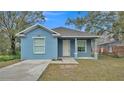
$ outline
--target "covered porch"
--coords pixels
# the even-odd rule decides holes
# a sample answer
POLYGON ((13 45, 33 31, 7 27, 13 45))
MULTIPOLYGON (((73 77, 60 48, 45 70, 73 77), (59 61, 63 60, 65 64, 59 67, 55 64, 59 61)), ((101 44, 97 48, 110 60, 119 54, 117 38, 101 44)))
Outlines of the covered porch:
POLYGON ((76 59, 95 59, 99 58, 96 56, 98 56, 96 43, 96 39, 90 38, 58 38, 58 58, 68 57, 72 57, 76 59))

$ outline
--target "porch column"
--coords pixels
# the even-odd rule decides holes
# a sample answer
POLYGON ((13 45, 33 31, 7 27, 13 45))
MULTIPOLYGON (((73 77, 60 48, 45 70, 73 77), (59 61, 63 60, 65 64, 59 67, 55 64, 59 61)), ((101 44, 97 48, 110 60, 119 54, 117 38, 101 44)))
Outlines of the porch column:
POLYGON ((77 38, 75 38, 75 51, 74 55, 75 59, 78 57, 77 46, 77 38))
POLYGON ((96 40, 95 38, 94 43, 95 43, 94 54, 95 59, 98 59, 98 55, 97 46, 96 40))

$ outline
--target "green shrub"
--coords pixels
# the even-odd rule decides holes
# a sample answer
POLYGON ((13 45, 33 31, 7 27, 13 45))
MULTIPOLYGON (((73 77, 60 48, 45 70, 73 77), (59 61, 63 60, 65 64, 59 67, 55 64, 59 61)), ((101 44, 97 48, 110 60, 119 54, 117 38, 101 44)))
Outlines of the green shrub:
POLYGON ((19 54, 17 55, 0 55, 0 62, 3 61, 7 61, 16 59, 20 59, 20 55, 19 54))

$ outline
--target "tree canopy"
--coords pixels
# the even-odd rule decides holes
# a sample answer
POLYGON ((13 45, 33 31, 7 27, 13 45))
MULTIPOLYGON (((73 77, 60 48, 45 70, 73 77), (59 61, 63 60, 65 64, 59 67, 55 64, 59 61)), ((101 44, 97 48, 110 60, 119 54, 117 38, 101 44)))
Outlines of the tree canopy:
POLYGON ((120 12, 122 11, 118 12, 118 17, 115 23, 113 24, 112 29, 110 33, 113 33, 114 38, 120 40, 124 40, 124 12, 120 12))
POLYGON ((112 25, 115 21, 117 16, 117 13, 115 12, 107 12, 103 11, 105 12, 97 11, 91 11, 93 12, 88 12, 88 15, 86 16, 79 16, 81 17, 77 16, 76 18, 68 18, 66 22, 66 25, 73 25, 80 30, 81 29, 84 27, 85 27, 85 31, 91 32, 89 31, 94 32, 98 32, 103 31, 101 32, 112 29, 112 25))
POLYGON ((16 54, 15 48, 16 40, 15 34, 20 31, 24 29, 29 26, 29 25, 34 24, 37 22, 41 22, 45 21, 45 16, 44 18, 43 12, 35 11, 37 12, 25 11, 7 11, 3 12, 5 11, 2 12, 1 10, 0 15, 0 31, 5 33, 7 37, 8 37, 10 41, 11 51, 12 54, 16 54))
POLYGON ((74 19, 68 18, 65 24, 68 25, 74 25, 76 29, 81 30, 84 26, 86 23, 86 19, 85 21, 84 17, 78 17, 74 19))

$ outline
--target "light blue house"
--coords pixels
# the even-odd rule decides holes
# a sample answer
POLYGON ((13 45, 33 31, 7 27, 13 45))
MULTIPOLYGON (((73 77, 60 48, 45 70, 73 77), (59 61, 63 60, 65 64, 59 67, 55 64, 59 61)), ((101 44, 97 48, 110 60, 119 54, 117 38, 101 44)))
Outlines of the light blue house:
POLYGON ((48 28, 43 26, 39 24, 37 24, 28 28, 23 31, 18 33, 17 36, 19 36, 21 39, 21 58, 22 60, 27 59, 57 59, 63 57, 72 57, 76 59, 97 59, 96 43, 96 39, 99 37, 95 35, 87 32, 83 32, 75 30, 62 27, 60 27, 52 29, 48 29, 48 28))

